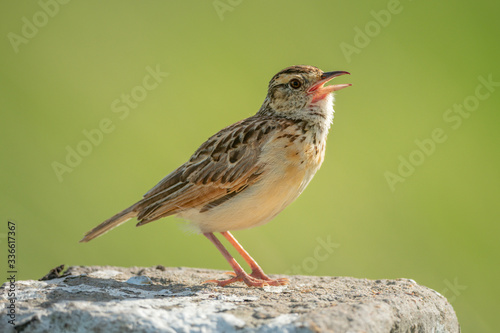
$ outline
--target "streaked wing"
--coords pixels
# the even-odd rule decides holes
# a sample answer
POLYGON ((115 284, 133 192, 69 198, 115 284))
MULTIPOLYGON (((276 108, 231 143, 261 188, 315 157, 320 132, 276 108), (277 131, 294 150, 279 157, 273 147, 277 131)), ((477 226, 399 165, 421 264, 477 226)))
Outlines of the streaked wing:
POLYGON ((225 128, 207 140, 192 156, 189 161, 168 175, 146 194, 142 200, 136 205, 137 217, 140 225, 192 208, 199 207, 201 211, 206 211, 230 199, 260 179, 264 172, 264 165, 258 163, 262 146, 269 138, 269 131, 283 124, 275 119, 259 117, 260 118, 251 117, 225 128))

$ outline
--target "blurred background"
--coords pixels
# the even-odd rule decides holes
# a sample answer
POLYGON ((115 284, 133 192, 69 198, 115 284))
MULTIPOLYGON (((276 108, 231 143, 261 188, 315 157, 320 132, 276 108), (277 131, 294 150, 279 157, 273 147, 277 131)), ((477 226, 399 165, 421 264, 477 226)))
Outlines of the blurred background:
POLYGON ((336 95, 335 118, 323 167, 300 198, 270 223, 262 227, 233 233, 268 273, 348 276, 373 279, 411 278, 443 294, 453 305, 465 332, 498 332, 500 193, 499 123, 500 89, 499 2, 379 0, 314 2, 288 1, 86 1, 45 0, 38 2, 3 2, 0 6, 0 69, 1 147, 0 240, 6 249, 7 220, 16 221, 18 279, 39 279, 56 265, 179 266, 230 269, 224 259, 207 239, 183 230, 183 222, 173 217, 137 229, 132 221, 85 245, 77 242, 86 231, 136 201, 168 173, 184 162, 205 139, 229 124, 256 113, 264 99, 270 78, 278 71, 293 64, 312 64, 326 71, 345 70, 353 74, 335 79, 335 83, 354 84, 336 95))

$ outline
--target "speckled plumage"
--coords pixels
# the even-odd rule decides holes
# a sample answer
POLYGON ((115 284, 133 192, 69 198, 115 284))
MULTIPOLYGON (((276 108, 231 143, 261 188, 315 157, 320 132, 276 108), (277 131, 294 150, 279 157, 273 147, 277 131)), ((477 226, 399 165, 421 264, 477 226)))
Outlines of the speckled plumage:
POLYGON ((337 76, 348 72, 334 72, 326 73, 313 66, 292 66, 281 71, 271 79, 265 101, 256 115, 240 121, 221 130, 201 145, 189 160, 164 178, 135 204, 114 216, 87 233, 82 241, 89 241, 133 217, 139 220, 138 226, 172 215, 177 215, 189 221, 195 229, 207 235, 218 231, 228 238, 226 231, 249 228, 268 222, 300 195, 323 162, 327 135, 333 119, 333 91, 349 86, 348 84, 323 87, 324 83, 337 76))

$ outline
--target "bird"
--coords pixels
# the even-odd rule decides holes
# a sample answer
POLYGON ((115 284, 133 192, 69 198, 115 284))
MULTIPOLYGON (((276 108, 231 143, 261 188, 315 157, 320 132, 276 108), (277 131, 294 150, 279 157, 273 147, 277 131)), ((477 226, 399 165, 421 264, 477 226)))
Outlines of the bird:
POLYGON ((133 218, 138 220, 137 226, 141 226, 168 216, 175 215, 187 221, 196 232, 201 233, 213 243, 231 266, 234 272, 228 272, 232 277, 225 280, 211 280, 205 281, 222 287, 239 281, 250 287, 281 286, 290 283, 287 278, 271 279, 232 235, 231 231, 245 229, 262 225, 270 221, 301 194, 318 170, 324 159, 327 136, 334 119, 333 93, 352 84, 324 85, 333 78, 350 73, 345 71, 325 72, 314 66, 296 65, 285 68, 273 76, 269 83, 266 98, 256 114, 222 129, 203 143, 186 162, 169 174, 144 195, 142 199, 88 231, 80 242, 87 242, 133 218), (250 275, 245 271, 214 234, 219 233, 229 241, 251 268, 250 275))

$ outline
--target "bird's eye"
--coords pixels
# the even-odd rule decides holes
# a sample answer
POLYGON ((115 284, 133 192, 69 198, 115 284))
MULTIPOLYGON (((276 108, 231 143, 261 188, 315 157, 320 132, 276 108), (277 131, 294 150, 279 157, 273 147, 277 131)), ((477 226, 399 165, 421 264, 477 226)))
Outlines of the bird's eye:
POLYGON ((302 84, 300 80, 296 79, 294 79, 289 82, 290 87, 295 88, 293 89, 297 89, 300 88, 302 84))

